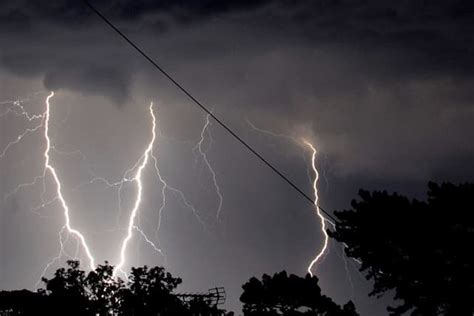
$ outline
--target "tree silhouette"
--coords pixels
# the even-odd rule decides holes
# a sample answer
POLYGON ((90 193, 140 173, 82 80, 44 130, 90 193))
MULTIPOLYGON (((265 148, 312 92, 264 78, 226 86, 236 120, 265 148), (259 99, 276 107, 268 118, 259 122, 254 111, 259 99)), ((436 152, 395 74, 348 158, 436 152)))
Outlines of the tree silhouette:
POLYGON ((160 313, 163 315, 175 315, 184 314, 186 310, 184 304, 172 293, 182 281, 180 278, 175 278, 169 273, 165 272, 164 268, 160 267, 155 267, 150 269, 146 266, 139 268, 133 268, 129 277, 128 290, 123 291, 123 306, 122 311, 124 315, 156 315, 160 313))
POLYGON ((47 308, 47 297, 42 293, 37 293, 26 290, 20 290, 16 291, 0 291, 0 316, 2 311, 7 311, 11 314, 5 314, 8 315, 47 315, 47 313, 41 313, 47 311, 46 306, 47 308))
POLYGON ((124 283, 120 278, 115 279, 113 276, 113 266, 109 265, 106 261, 104 265, 99 265, 95 270, 90 272, 85 279, 85 285, 88 291, 88 302, 93 315, 110 315, 111 313, 115 315, 120 312, 124 293, 125 290, 124 283))
POLYGON ((243 311, 245 316, 308 315, 349 316, 358 315, 352 302, 348 303, 342 308, 326 296, 321 294, 321 290, 318 284, 318 277, 307 274, 305 278, 300 277, 293 275, 288 276, 285 270, 272 276, 264 274, 261 281, 254 277, 242 286, 244 291, 240 298, 244 304, 243 311))
POLYGON ((174 277, 162 267, 149 268, 145 266, 137 268, 132 268, 126 283, 119 278, 114 278, 113 273, 114 267, 106 262, 87 274, 79 268, 79 261, 67 261, 68 268, 59 268, 51 279, 41 278, 46 287, 35 293, 26 290, 18 291, 0 291, 0 314, 4 311, 8 311, 10 315, 43 315, 104 316, 109 315, 142 316, 160 315, 175 316, 205 316, 224 315, 225 311, 219 309, 208 300, 196 298, 190 301, 181 300, 174 292, 182 280, 174 277))
POLYGON ((334 213, 338 220, 335 232, 327 232, 333 237, 347 246, 345 250, 346 254, 361 261, 360 270, 366 272, 366 278, 374 281, 373 291, 369 294, 379 297, 390 291, 395 291, 395 298, 401 302, 398 306, 387 308, 391 315, 402 315, 409 312, 413 315, 474 315, 474 258, 471 253, 474 242, 474 185, 469 183, 457 185, 446 183, 440 185, 430 182, 427 202, 411 200, 395 193, 359 191, 360 201, 352 200, 352 209, 334 213))
POLYGON ((48 313, 51 315, 62 315, 66 309, 69 315, 94 315, 91 310, 86 290, 86 279, 85 272, 79 269, 79 261, 67 261, 68 269, 61 268, 56 271, 52 279, 42 278, 42 280, 47 288, 39 291, 43 294, 47 297, 48 313))

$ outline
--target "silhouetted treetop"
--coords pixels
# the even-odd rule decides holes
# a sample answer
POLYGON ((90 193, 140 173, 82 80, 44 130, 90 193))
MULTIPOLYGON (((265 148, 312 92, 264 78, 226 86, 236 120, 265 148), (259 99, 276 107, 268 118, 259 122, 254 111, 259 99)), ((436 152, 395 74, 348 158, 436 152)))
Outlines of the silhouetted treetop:
POLYGON ((240 298, 244 305, 243 309, 244 315, 248 316, 267 315, 314 315, 349 316, 358 315, 352 302, 350 302, 342 308, 326 296, 321 294, 321 290, 318 284, 318 277, 307 275, 303 278, 295 275, 287 275, 286 270, 271 276, 264 274, 261 281, 254 277, 242 286, 244 291, 240 298))
POLYGON ((25 290, 8 292, 4 291, 0 292, 0 312, 8 311, 10 315, 46 315, 57 316, 61 315, 86 316, 101 316, 112 315, 135 316, 154 316, 158 315, 181 316, 192 316, 197 315, 216 316, 224 315, 225 311, 219 309, 208 300, 194 301, 189 302, 181 299, 173 292, 182 281, 168 273, 161 267, 148 268, 147 266, 132 268, 126 282, 113 276, 114 267, 106 262, 87 274, 79 268, 79 261, 67 261, 68 269, 61 268, 56 271, 51 279, 43 278, 46 287, 36 293, 25 290))
POLYGON ((334 212, 338 220, 335 232, 327 232, 333 237, 346 245, 345 251, 347 255, 361 261, 360 270, 366 273, 366 278, 375 281, 371 295, 380 296, 393 289, 396 297, 402 303, 398 306, 388 308, 392 315, 401 315, 409 312, 413 315, 474 315, 474 256, 470 253, 474 245, 474 184, 468 183, 457 185, 446 183, 440 185, 430 182, 427 201, 411 200, 397 193, 359 191, 360 199, 352 201, 352 209, 334 212))

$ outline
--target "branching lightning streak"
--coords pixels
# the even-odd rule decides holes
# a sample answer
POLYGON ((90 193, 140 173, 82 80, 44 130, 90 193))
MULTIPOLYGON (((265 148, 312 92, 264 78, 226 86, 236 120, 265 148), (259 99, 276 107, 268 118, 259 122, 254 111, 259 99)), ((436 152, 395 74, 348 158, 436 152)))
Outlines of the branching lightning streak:
POLYGON ((65 222, 59 233, 59 239, 60 249, 58 255, 52 258, 45 267, 41 276, 42 277, 53 263, 54 264, 63 255, 69 257, 73 257, 66 253, 65 246, 70 234, 76 237, 76 258, 80 245, 83 246, 90 261, 91 269, 94 265, 94 260, 88 248, 84 238, 81 233, 70 226, 69 210, 62 195, 60 181, 55 169, 50 163, 50 152, 54 152, 62 155, 67 155, 80 154, 83 159, 84 157, 80 151, 66 152, 60 151, 51 144, 51 136, 49 132, 50 108, 50 99, 55 95, 52 91, 46 100, 46 108, 44 112, 40 114, 30 114, 22 104, 27 99, 14 101, 5 101, 0 104, 13 104, 0 114, 1 118, 11 113, 30 122, 36 121, 41 119, 41 122, 32 128, 28 127, 23 130, 23 132, 18 135, 15 140, 11 141, 5 146, 0 155, 2 159, 13 146, 19 144, 27 135, 32 134, 44 127, 44 137, 46 141, 46 149, 44 153, 45 161, 42 174, 34 177, 31 181, 17 185, 14 189, 4 195, 3 200, 4 202, 12 196, 16 194, 21 190, 27 187, 34 186, 41 180, 43 184, 43 192, 41 196, 42 203, 41 206, 32 208, 31 211, 41 216, 38 210, 57 201, 61 201, 65 217, 65 222), (43 197, 46 190, 46 185, 45 178, 49 170, 57 186, 56 195, 48 201, 45 201, 43 197), (66 230, 68 234, 64 240, 63 236, 66 230))
POLYGON ((191 211, 204 230, 207 230, 205 222, 201 218, 198 213, 196 209, 187 199, 182 191, 176 188, 169 185, 165 180, 161 174, 160 170, 158 166, 158 160, 154 153, 152 149, 151 157, 154 161, 154 165, 155 173, 158 179, 162 186, 161 194, 162 198, 162 204, 158 211, 158 220, 157 227, 155 231, 155 236, 158 237, 158 234, 161 227, 161 222, 162 214, 166 206, 166 189, 172 192, 178 196, 184 205, 186 207, 191 210, 191 211))
MULTIPOLYGON (((19 134, 15 140, 11 141, 5 146, 0 155, 0 158, 3 158, 13 146, 19 144, 27 135, 35 133, 44 127, 46 131, 44 135, 47 142, 47 148, 44 154, 46 159, 42 174, 34 177, 32 181, 17 185, 13 190, 4 195, 3 200, 4 202, 12 196, 16 194, 21 190, 27 187, 34 186, 42 179, 43 185, 43 190, 42 199, 43 203, 41 207, 51 204, 59 199, 58 195, 49 201, 45 202, 43 198, 45 191, 45 178, 48 170, 54 169, 49 163, 49 152, 53 151, 59 154, 76 154, 78 151, 66 153, 58 150, 53 146, 51 144, 49 130, 49 99, 54 95, 53 91, 46 101, 46 110, 40 114, 30 114, 22 104, 22 103, 30 99, 27 99, 12 101, 4 101, 0 102, 1 105, 7 104, 11 104, 7 109, 0 114, 1 118, 11 113, 18 117, 21 117, 30 122, 41 120, 39 124, 32 128, 27 127, 19 134)), ((35 286, 37 287, 41 279, 52 264, 59 260, 62 255, 71 256, 66 253, 64 244, 68 241, 69 234, 67 235, 65 240, 63 240, 63 234, 67 228, 69 233, 72 233, 67 227, 71 228, 70 225, 64 225, 59 232, 59 240, 60 248, 59 253, 48 262, 44 268, 40 278, 35 286)), ((43 215, 36 211, 38 211, 40 207, 31 209, 31 211, 41 216, 43 215)), ((76 241, 76 258, 79 248, 79 243, 77 238, 76 241)), ((58 180, 57 176, 54 181, 58 180)))
POLYGON ((38 181, 43 179, 43 175, 39 176, 36 176, 32 181, 27 183, 23 183, 18 185, 12 190, 4 195, 4 199, 3 197, 4 202, 12 196, 19 192, 23 188, 36 185, 36 184, 38 181))
POLYGON ((1 104, 7 104, 11 103, 12 105, 8 107, 5 111, 0 114, 0 117, 3 117, 10 113, 12 113, 17 116, 25 117, 29 122, 35 121, 41 119, 41 123, 31 128, 27 128, 13 140, 8 143, 4 148, 0 154, 0 158, 4 157, 12 146, 16 145, 21 142, 24 137, 37 131, 43 126, 45 113, 39 114, 34 114, 30 115, 30 113, 26 110, 22 104, 22 100, 15 101, 5 101, 1 104))
POLYGON ((153 110, 153 103, 151 103, 149 109, 152 119, 152 138, 145 151, 141 157, 141 163, 138 168, 133 179, 137 186, 137 195, 128 223, 127 234, 124 240, 123 240, 120 252, 120 260, 117 266, 114 268, 113 275, 116 276, 119 271, 122 271, 126 260, 126 253, 128 244, 133 235, 133 230, 135 226, 135 219, 138 213, 142 198, 142 191, 143 187, 141 175, 142 176, 143 169, 144 170, 151 155, 154 143, 156 136, 156 119, 153 110))
POLYGON ((210 136, 208 128, 210 124, 210 117, 209 113, 206 117, 205 123, 201 131, 200 139, 195 148, 198 150, 206 166, 211 174, 214 187, 215 187, 216 193, 218 197, 218 205, 216 213, 216 219, 219 220, 221 212, 223 201, 223 197, 219 186, 216 178, 216 173, 212 167, 208 159, 206 152, 203 148, 203 144, 205 137, 206 131, 210 136))
POLYGON ((155 232, 155 237, 158 238, 159 231, 161 227, 162 219, 162 215, 163 211, 166 206, 166 190, 168 186, 167 182, 164 180, 161 174, 160 170, 158 166, 158 161, 152 150, 152 158, 154 161, 154 166, 156 175, 158 179, 162 186, 161 193, 162 200, 162 204, 158 211, 158 219, 157 226, 155 232))
POLYGON ((323 243, 320 250, 307 268, 307 272, 312 276, 313 274, 312 270, 315 265, 327 254, 329 237, 326 231, 326 223, 328 223, 334 227, 335 225, 334 223, 323 216, 319 207, 319 201, 318 186, 319 174, 318 170, 316 166, 316 159, 317 151, 315 147, 312 143, 305 139, 300 139, 281 133, 277 133, 256 127, 254 124, 247 119, 248 125, 253 129, 259 132, 275 137, 279 137, 293 142, 299 145, 305 145, 311 152, 311 168, 314 175, 314 179, 312 181, 312 185, 314 197, 314 203, 316 211, 321 223, 321 232, 324 238, 323 243))
POLYGON ((8 101, 4 101, 0 102, 0 105, 7 104, 12 104, 11 106, 7 107, 7 108, 4 112, 0 113, 0 117, 2 117, 10 113, 14 113, 17 116, 22 116, 26 118, 30 122, 37 119, 41 119, 44 117, 44 113, 35 115, 37 114, 30 115, 30 113, 29 112, 25 110, 24 105, 23 107, 22 102, 26 101, 28 99, 23 99, 25 100, 8 101))
POLYGON ((312 270, 313 266, 318 263, 318 261, 322 258, 325 253, 327 249, 329 237, 326 231, 326 223, 327 219, 322 215, 320 209, 318 205, 319 199, 318 189, 317 186, 319 178, 319 173, 316 167, 316 159, 317 151, 315 147, 307 140, 303 139, 303 143, 312 151, 311 165, 315 176, 313 181, 314 201, 314 206, 315 204, 317 214, 321 221, 321 232, 323 233, 324 239, 321 249, 314 259, 311 262, 307 269, 308 273, 312 276, 313 275, 312 270))
MULTIPOLYGON (((328 246, 328 237, 326 230, 326 223, 331 225, 336 230, 336 224, 323 215, 318 205, 319 197, 317 186, 319 178, 319 173, 316 167, 316 159, 317 151, 313 144, 305 139, 298 139, 292 136, 259 128, 247 119, 246 121, 251 128, 259 132, 275 137, 283 138, 299 145, 303 144, 310 149, 312 153, 311 158, 311 170, 315 177, 313 181, 309 168, 308 171, 308 176, 313 186, 313 193, 315 197, 315 205, 317 212, 317 214, 321 221, 321 230, 324 236, 324 241, 321 249, 308 267, 307 271, 312 275, 312 268, 327 254, 328 246)), ((349 278, 351 289, 353 288, 352 279, 349 272, 347 264, 347 259, 344 253, 344 249, 348 247, 344 242, 342 249, 341 257, 344 263, 344 268, 349 278)), ((361 265, 361 261, 355 258, 351 258, 355 262, 361 265)))
MULTIPOLYGON (((24 188, 37 185, 42 179, 43 187, 40 206, 32 207, 31 211, 41 216, 39 210, 59 201, 64 211, 65 223, 59 233, 59 240, 60 250, 44 267, 41 277, 45 275, 49 268, 64 255, 71 258, 76 258, 81 245, 85 250, 92 270, 95 262, 84 237, 78 230, 72 228, 70 223, 69 208, 62 194, 61 183, 57 172, 51 163, 50 153, 53 152, 62 155, 68 155, 79 154, 83 160, 85 156, 78 150, 67 152, 59 150, 52 145, 50 129, 50 100, 55 95, 53 91, 46 99, 46 111, 40 114, 30 114, 20 102, 24 101, 1 101, 0 105, 10 105, 0 115, 2 117, 11 114, 22 117, 31 122, 41 119, 41 123, 31 128, 25 128, 15 140, 9 142, 0 153, 0 159, 7 154, 11 147, 21 142, 26 135, 39 131, 44 126, 44 138, 46 142, 46 149, 44 153, 45 162, 42 174, 34 177, 30 182, 23 183, 18 185, 3 197, 4 202, 24 188), (46 177, 49 171, 56 185, 56 191, 53 197, 45 201, 46 187, 46 177), (76 239, 76 255, 72 256, 66 253, 66 243, 72 233, 76 239)), ((125 255, 127 244, 131 237, 132 230, 136 230, 147 244, 151 246, 153 250, 162 255, 166 261, 162 250, 153 243, 135 221, 141 199, 141 174, 146 165, 149 158, 154 159, 154 166, 158 179, 163 186, 162 191, 163 203, 159 211, 159 223, 157 229, 157 234, 161 223, 161 215, 166 205, 166 190, 173 192, 194 215, 205 230, 205 224, 194 207, 186 198, 182 191, 169 185, 163 178, 158 167, 158 161, 153 152, 153 145, 156 137, 155 132, 156 126, 152 103, 149 110, 153 120, 153 137, 147 149, 130 169, 126 170, 120 181, 112 182, 100 176, 96 176, 94 172, 90 171, 93 177, 89 180, 78 185, 73 190, 78 190, 84 186, 99 182, 111 188, 118 188, 119 213, 117 219, 117 226, 122 207, 122 190, 125 184, 131 182, 137 183, 139 190, 135 205, 130 217, 127 232, 127 236, 122 243, 121 254, 121 262, 116 271, 122 271, 121 267, 125 260, 125 255), (130 175, 135 172, 134 176, 130 175)), ((66 117, 60 124, 65 123, 66 117)))
POLYGON ((296 138, 286 134, 280 133, 278 133, 271 131, 259 128, 248 119, 246 119, 247 124, 253 129, 264 134, 266 134, 275 137, 283 138, 290 141, 294 142, 298 144, 301 143, 299 142, 301 141, 296 138))
MULTIPOLYGON (((166 207, 167 200, 166 193, 167 190, 172 192, 178 197, 185 207, 189 209, 205 231, 207 231, 207 227, 205 222, 203 221, 195 207, 189 202, 184 193, 180 190, 170 185, 163 177, 161 173, 160 169, 158 165, 158 159, 155 154, 153 147, 150 154, 150 155, 154 162, 154 166, 155 174, 162 187, 161 192, 162 204, 158 210, 158 214, 157 225, 155 231, 155 237, 158 238, 159 233, 161 226, 162 220, 162 216, 163 212, 166 207)), ((160 138, 165 138, 161 132, 158 127, 157 131, 160 138)), ((160 252, 163 256, 166 262, 166 257, 162 251, 160 252)))
POLYGON ((151 246, 154 250, 164 256, 164 255, 161 249, 156 246, 147 236, 138 226, 134 226, 133 228, 139 232, 147 244, 151 246))
POLYGON ((340 254, 336 251, 335 253, 340 257, 344 264, 344 269, 346 273, 347 279, 349 283, 351 289, 351 293, 350 298, 352 301, 354 297, 354 284, 349 270, 348 261, 344 253, 345 249, 345 244, 343 244, 341 248, 341 254, 339 255, 340 254))
POLYGON ((43 128, 43 121, 42 123, 37 125, 33 128, 28 128, 24 130, 24 132, 19 135, 18 135, 16 139, 10 142, 5 146, 3 150, 0 154, 0 158, 3 158, 11 147, 17 144, 26 136, 35 132, 41 128, 42 126, 43 128))
POLYGON ((50 260, 44 267, 39 279, 38 280, 35 285, 36 290, 39 286, 39 285, 46 273, 53 264, 60 259, 64 251, 64 244, 62 239, 62 235, 65 228, 65 226, 63 226, 59 232, 59 239, 60 249, 57 255, 50 260))
MULTIPOLYGON (((69 208, 62 194, 62 187, 59 178, 55 169, 50 162, 50 157, 51 141, 49 137, 50 104, 50 99, 54 96, 54 92, 50 92, 52 93, 46 98, 46 109, 44 121, 44 134, 46 141, 46 148, 44 154, 45 159, 44 170, 44 175, 46 175, 46 171, 49 171, 53 178, 56 185, 56 194, 61 203, 62 207, 64 211, 65 223, 65 227, 69 233, 77 237, 81 244, 88 258, 90 267, 93 271, 95 267, 94 259, 83 235, 77 230, 72 228, 70 221, 69 208)), ((61 241, 61 250, 63 249, 63 245, 61 241)))

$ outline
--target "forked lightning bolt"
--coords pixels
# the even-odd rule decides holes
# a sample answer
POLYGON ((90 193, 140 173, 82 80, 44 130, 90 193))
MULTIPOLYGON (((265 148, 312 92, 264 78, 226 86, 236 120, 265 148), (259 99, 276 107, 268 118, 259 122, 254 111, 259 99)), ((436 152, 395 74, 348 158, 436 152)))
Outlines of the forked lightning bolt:
POLYGON ((319 197, 317 184, 319 179, 319 173, 316 167, 316 159, 317 151, 315 147, 307 140, 303 139, 303 143, 312 151, 311 165, 315 176, 313 181, 314 203, 318 217, 320 218, 321 224, 321 231, 324 235, 324 239, 323 244, 319 252, 316 256, 311 262, 307 269, 308 273, 312 276, 313 274, 312 270, 314 265, 318 263, 324 255, 327 249, 329 237, 326 231, 326 223, 327 219, 323 216, 319 207, 319 197))
MULTIPOLYGON (((21 103, 26 100, 17 101, 2 101, 0 105, 10 105, 0 113, 0 117, 12 114, 25 118, 28 122, 41 121, 32 128, 27 127, 14 140, 9 142, 0 152, 0 158, 4 157, 13 147, 21 142, 24 137, 44 128, 44 138, 46 142, 46 148, 44 152, 44 164, 43 173, 29 182, 20 184, 4 196, 4 201, 24 188, 35 185, 42 180, 43 184, 43 191, 41 195, 42 202, 39 206, 32 208, 32 212, 39 214, 39 210, 59 201, 63 210, 65 222, 59 233, 59 239, 60 249, 58 254, 49 261, 43 270, 42 276, 44 276, 48 269, 64 255, 69 258, 77 258, 79 246, 84 249, 88 259, 90 268, 93 269, 96 264, 83 234, 71 226, 69 207, 62 193, 62 184, 59 176, 51 161, 51 152, 62 155, 79 154, 83 160, 85 157, 80 151, 66 152, 59 150, 52 145, 52 136, 50 131, 51 109, 50 102, 54 95, 53 91, 45 100, 46 108, 43 113, 31 115, 21 103), (46 175, 51 175, 56 186, 55 195, 48 200, 43 199, 46 192, 46 175), (67 254, 66 245, 71 235, 77 239, 75 255, 67 254)), ((161 224, 161 215, 166 206, 166 190, 174 193, 181 202, 192 212, 204 229, 205 225, 194 206, 188 201, 182 191, 169 185, 162 176, 158 164, 158 160, 153 151, 153 147, 157 134, 156 119, 152 104, 150 104, 149 111, 152 121, 152 139, 144 152, 131 168, 127 169, 119 181, 112 182, 89 171, 93 178, 76 186, 73 191, 78 190, 85 186, 98 182, 110 188, 118 188, 118 202, 117 227, 111 231, 120 231, 118 224, 122 207, 122 190, 126 183, 136 183, 138 191, 128 221, 126 236, 122 242, 120 250, 120 261, 114 272, 121 272, 126 260, 127 247, 134 231, 138 232, 142 239, 156 252, 163 256, 166 263, 163 252, 145 233, 139 226, 137 222, 137 217, 141 203, 143 186, 142 179, 142 173, 151 158, 154 162, 155 173, 162 186, 162 204, 158 212, 158 222, 156 230, 156 238, 161 224)), ((202 135, 203 137, 209 123, 207 120, 202 135)), ((66 117, 60 124, 64 123, 66 117)))
POLYGON ((324 217, 319 207, 319 201, 318 186, 319 174, 318 170, 316 166, 316 159, 317 151, 314 145, 306 139, 299 139, 285 134, 277 133, 256 127, 253 123, 247 120, 248 125, 253 129, 259 132, 269 135, 273 137, 277 137, 282 138, 295 143, 301 146, 303 145, 308 148, 311 152, 311 169, 314 174, 314 178, 312 182, 312 185, 314 197, 314 205, 321 224, 321 232, 324 238, 323 243, 320 250, 307 268, 307 272, 311 275, 313 275, 312 271, 314 266, 322 260, 328 249, 328 243, 329 237, 326 231, 326 223, 334 224, 324 217))
POLYGON ((113 275, 116 276, 118 272, 123 272, 123 267, 125 263, 126 259, 126 253, 128 244, 133 235, 133 230, 135 226, 135 220, 137 216, 142 199, 143 184, 142 181, 142 173, 145 168, 146 167, 151 155, 156 136, 156 119, 153 110, 153 103, 151 103, 149 109, 152 119, 152 137, 145 151, 141 157, 141 162, 137 169, 136 173, 132 179, 137 185, 137 195, 128 223, 126 238, 122 241, 122 245, 120 249, 120 260, 117 266, 114 268, 113 275))
POLYGON ((56 193, 64 212, 65 222, 64 226, 70 234, 74 235, 80 242, 88 258, 90 267, 93 271, 95 268, 95 264, 94 259, 83 235, 76 229, 72 228, 70 219, 69 208, 62 194, 62 187, 61 182, 57 173, 55 169, 51 164, 50 157, 51 141, 49 135, 50 107, 50 99, 54 96, 54 92, 50 92, 52 93, 47 97, 46 102, 45 121, 44 136, 46 140, 46 149, 44 153, 45 161, 44 168, 45 166, 44 174, 45 176, 47 171, 49 171, 54 180, 56 187, 56 193))
MULTIPOLYGON (((157 238, 161 227, 162 218, 162 214, 166 206, 167 201, 166 196, 166 191, 168 190, 175 194, 180 200, 184 205, 187 208, 191 211, 196 219, 200 224, 202 226, 203 230, 207 230, 206 224, 202 219, 199 214, 196 208, 189 202, 184 193, 180 190, 170 185, 163 177, 158 166, 158 160, 154 153, 153 148, 151 152, 151 157, 154 161, 154 165, 155 173, 159 182, 162 186, 161 194, 162 200, 162 204, 158 211, 158 218, 157 225, 155 231, 155 235, 157 238)), ((164 256, 162 252, 160 253, 164 256)))
MULTIPOLYGON (((24 137, 37 131, 43 126, 43 120, 38 124, 32 128, 27 128, 13 140, 8 143, 0 153, 0 158, 5 157, 10 148, 16 145, 22 141, 24 137)), ((43 119, 44 115, 44 114, 30 116, 28 112, 26 112, 21 104, 17 100, 13 106, 8 108, 5 112, 0 115, 0 117, 12 112, 19 116, 21 115, 31 122, 39 119, 43 119), (21 109, 21 113, 14 110, 15 106, 21 109)))
MULTIPOLYGON (((311 179, 314 197, 314 204, 316 208, 316 212, 321 222, 321 231, 324 237, 324 240, 320 250, 307 268, 307 272, 311 275, 313 275, 312 269, 322 260, 327 253, 329 245, 328 246, 329 237, 326 231, 326 224, 332 225, 333 229, 336 229, 335 223, 330 220, 323 215, 319 206, 318 182, 319 178, 319 172, 316 165, 317 150, 313 144, 306 139, 299 139, 292 136, 263 129, 257 127, 251 122, 247 120, 248 125, 253 129, 257 131, 273 137, 279 137, 295 143, 299 145, 303 145, 311 151, 311 170, 314 175, 314 180, 308 172, 311 179)), ((351 288, 353 288, 352 280, 347 265, 347 258, 345 257, 344 250, 348 246, 343 243, 341 257, 344 263, 344 268, 348 276, 351 288)), ((352 258, 356 263, 361 264, 359 260, 352 258)))
MULTIPOLYGON (((313 275, 312 271, 313 267, 322 259, 326 252, 328 245, 329 237, 326 230, 326 223, 330 224, 335 230, 336 228, 335 223, 323 216, 323 215, 319 206, 319 197, 318 192, 317 183, 319 179, 319 173, 316 167, 316 159, 317 151, 313 144, 303 138, 303 143, 310 149, 312 153, 311 164, 315 177, 313 182, 314 202, 316 208, 317 214, 321 221, 321 230, 324 236, 324 240, 323 245, 320 251, 316 256, 311 262, 307 270, 310 275, 313 275)), ((342 259, 344 263, 344 268, 348 277, 352 290, 353 288, 352 279, 348 270, 347 259, 344 254, 344 250, 348 246, 343 242, 342 247, 341 259, 342 259)), ((361 263, 357 258, 351 258, 360 265, 361 263)))
POLYGON ((201 131, 200 139, 195 148, 198 150, 201 157, 212 177, 213 184, 218 198, 218 205, 216 213, 216 219, 219 220, 221 212, 223 202, 223 198, 220 187, 218 185, 216 173, 212 167, 207 156, 206 152, 203 148, 203 144, 205 139, 206 134, 210 136, 209 128, 210 122, 210 114, 206 115, 205 123, 201 131))

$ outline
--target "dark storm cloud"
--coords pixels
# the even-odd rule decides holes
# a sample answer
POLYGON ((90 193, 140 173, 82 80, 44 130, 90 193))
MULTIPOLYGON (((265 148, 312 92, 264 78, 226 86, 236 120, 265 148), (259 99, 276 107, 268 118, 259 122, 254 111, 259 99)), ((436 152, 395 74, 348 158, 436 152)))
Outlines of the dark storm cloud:
MULTIPOLYGON (((222 14, 255 9, 273 1, 270 0, 255 0, 225 1, 205 0, 175 1, 171 0, 159 1, 148 0, 128 1, 123 0, 111 2, 110 1, 92 1, 90 2, 108 14, 108 16, 121 20, 139 20, 148 15, 156 13, 162 13, 176 18, 182 21, 198 20, 216 14, 222 14)), ((3 22, 12 25, 19 25, 15 23, 31 22, 40 19, 44 20, 46 19, 50 20, 54 23, 63 23, 69 26, 89 21, 91 15, 90 9, 81 1, 50 1, 46 3, 31 1, 15 1, 5 2, 1 5, 3 22)))
POLYGON ((68 88, 79 91, 88 92, 94 94, 102 94, 110 96, 115 103, 120 105, 127 98, 129 88, 128 86, 130 78, 128 73, 109 67, 103 67, 99 65, 95 67, 90 67, 87 69, 67 67, 67 70, 62 70, 48 71, 44 78, 44 85, 46 89, 54 91, 63 88, 68 88))
MULTIPOLYGON (((218 18, 220 24, 233 23, 259 29, 263 24, 268 36, 284 30, 289 41, 301 41, 310 46, 335 45, 335 49, 345 50, 349 47, 356 55, 341 57, 365 59, 365 64, 358 63, 355 73, 363 69, 367 80, 420 76, 429 76, 433 73, 445 73, 449 75, 473 75, 474 64, 470 60, 473 52, 474 4, 470 1, 390 1, 360 0, 306 1, 261 0, 257 1, 144 1, 121 1, 111 3, 107 1, 92 1, 96 6, 122 27, 135 34, 149 34, 155 36, 161 32, 193 23, 198 23, 218 18)), ((98 43, 79 33, 103 30, 104 26, 81 1, 3 1, 0 7, 0 26, 3 40, 1 64, 13 73, 45 75, 45 85, 49 88, 67 88, 89 92, 102 92, 117 101, 126 96, 132 69, 123 66, 128 62, 116 57, 108 58, 115 48, 111 41, 98 43), (70 52, 70 46, 78 44, 84 48, 91 44, 97 46, 97 55, 90 54, 88 58, 77 61, 75 54, 70 52), (50 58, 53 53, 62 53, 61 64, 56 63, 57 58, 50 58), (41 46, 43 54, 34 54, 37 46, 41 46), (67 67, 68 58, 73 67, 67 67), (97 66, 97 58, 103 63, 97 66), (62 39, 58 44, 58 36, 62 39)), ((321 91, 329 91, 320 83, 321 91)), ((220 34, 224 37, 233 35, 220 34)))
MULTIPOLYGON (((400 146, 410 151, 416 160, 423 161, 433 152, 443 152, 466 145, 461 136, 470 130, 464 117, 470 118, 473 99, 474 5, 473 1, 407 1, 348 0, 302 1, 269 0, 251 1, 91 1, 106 15, 168 68, 192 90, 206 96, 210 104, 227 104, 239 111, 263 111, 267 120, 276 119, 265 126, 281 130, 280 122, 286 120, 289 126, 317 120, 317 132, 326 144, 323 149, 345 168, 365 170, 376 165, 381 169, 392 170, 400 146), (423 153, 414 149, 422 147, 423 153)), ((13 73, 28 76, 40 76, 48 89, 68 89, 107 96, 116 104, 125 104, 136 74, 149 71, 150 67, 115 35, 80 1, 4 1, 0 6, 0 33, 5 43, 0 53, 0 66, 13 73)))
MULTIPOLYGON (((50 1, 46 2, 28 1, 4 1, 0 6, 0 26, 3 42, 0 57, 0 64, 5 69, 19 75, 44 77, 44 84, 47 89, 63 88, 92 93, 106 95, 119 105, 125 102, 128 94, 132 69, 128 66, 131 62, 116 52, 114 45, 107 42, 108 37, 97 40, 92 32, 104 33, 104 24, 80 1, 50 1), (76 54, 81 47, 81 55, 76 54), (89 36, 83 34, 89 32, 89 36)), ((137 32, 160 33, 169 27, 169 23, 185 24, 195 20, 199 20, 216 13, 233 12, 258 7, 266 1, 239 1, 233 2, 207 1, 137 1, 131 2, 123 1, 115 2, 111 5, 104 1, 99 1, 95 4, 115 21, 120 24, 125 23, 137 32), (142 20, 147 22, 137 30, 132 24, 142 20), (151 19, 146 18, 153 15, 151 19)))
MULTIPOLYGON (((238 15, 237 24, 247 24, 250 28, 264 24, 270 33, 278 33, 280 29, 291 30, 288 36, 301 37, 307 42, 319 45, 323 43, 338 45, 343 49, 348 46, 355 50, 360 49, 360 54, 367 54, 366 47, 370 47, 367 66, 369 75, 382 73, 394 76, 403 76, 422 73, 428 77, 433 72, 447 72, 451 74, 471 75, 474 70, 474 63, 469 62, 474 49, 474 2, 465 0, 449 1, 396 1, 352 0, 288 1, 283 0, 225 1, 210 0, 200 1, 153 1, 149 0, 131 1, 122 0, 111 3, 107 1, 91 1, 115 22, 136 32, 154 34, 180 25, 219 18, 225 20, 230 16, 238 15)), ((92 31, 97 27, 105 27, 81 1, 3 1, 0 7, 0 23, 5 43, 11 38, 37 34, 41 31, 59 32, 58 28, 69 30, 71 39, 75 36, 74 30, 78 31, 86 29, 92 31)), ((3 62, 15 70, 19 63, 10 62, 13 58, 4 58, 3 62)), ((40 38, 43 43, 55 40, 54 36, 40 38)), ((31 42, 25 40, 23 49, 27 51, 31 42)), ((8 54, 8 45, 2 45, 8 54)))

